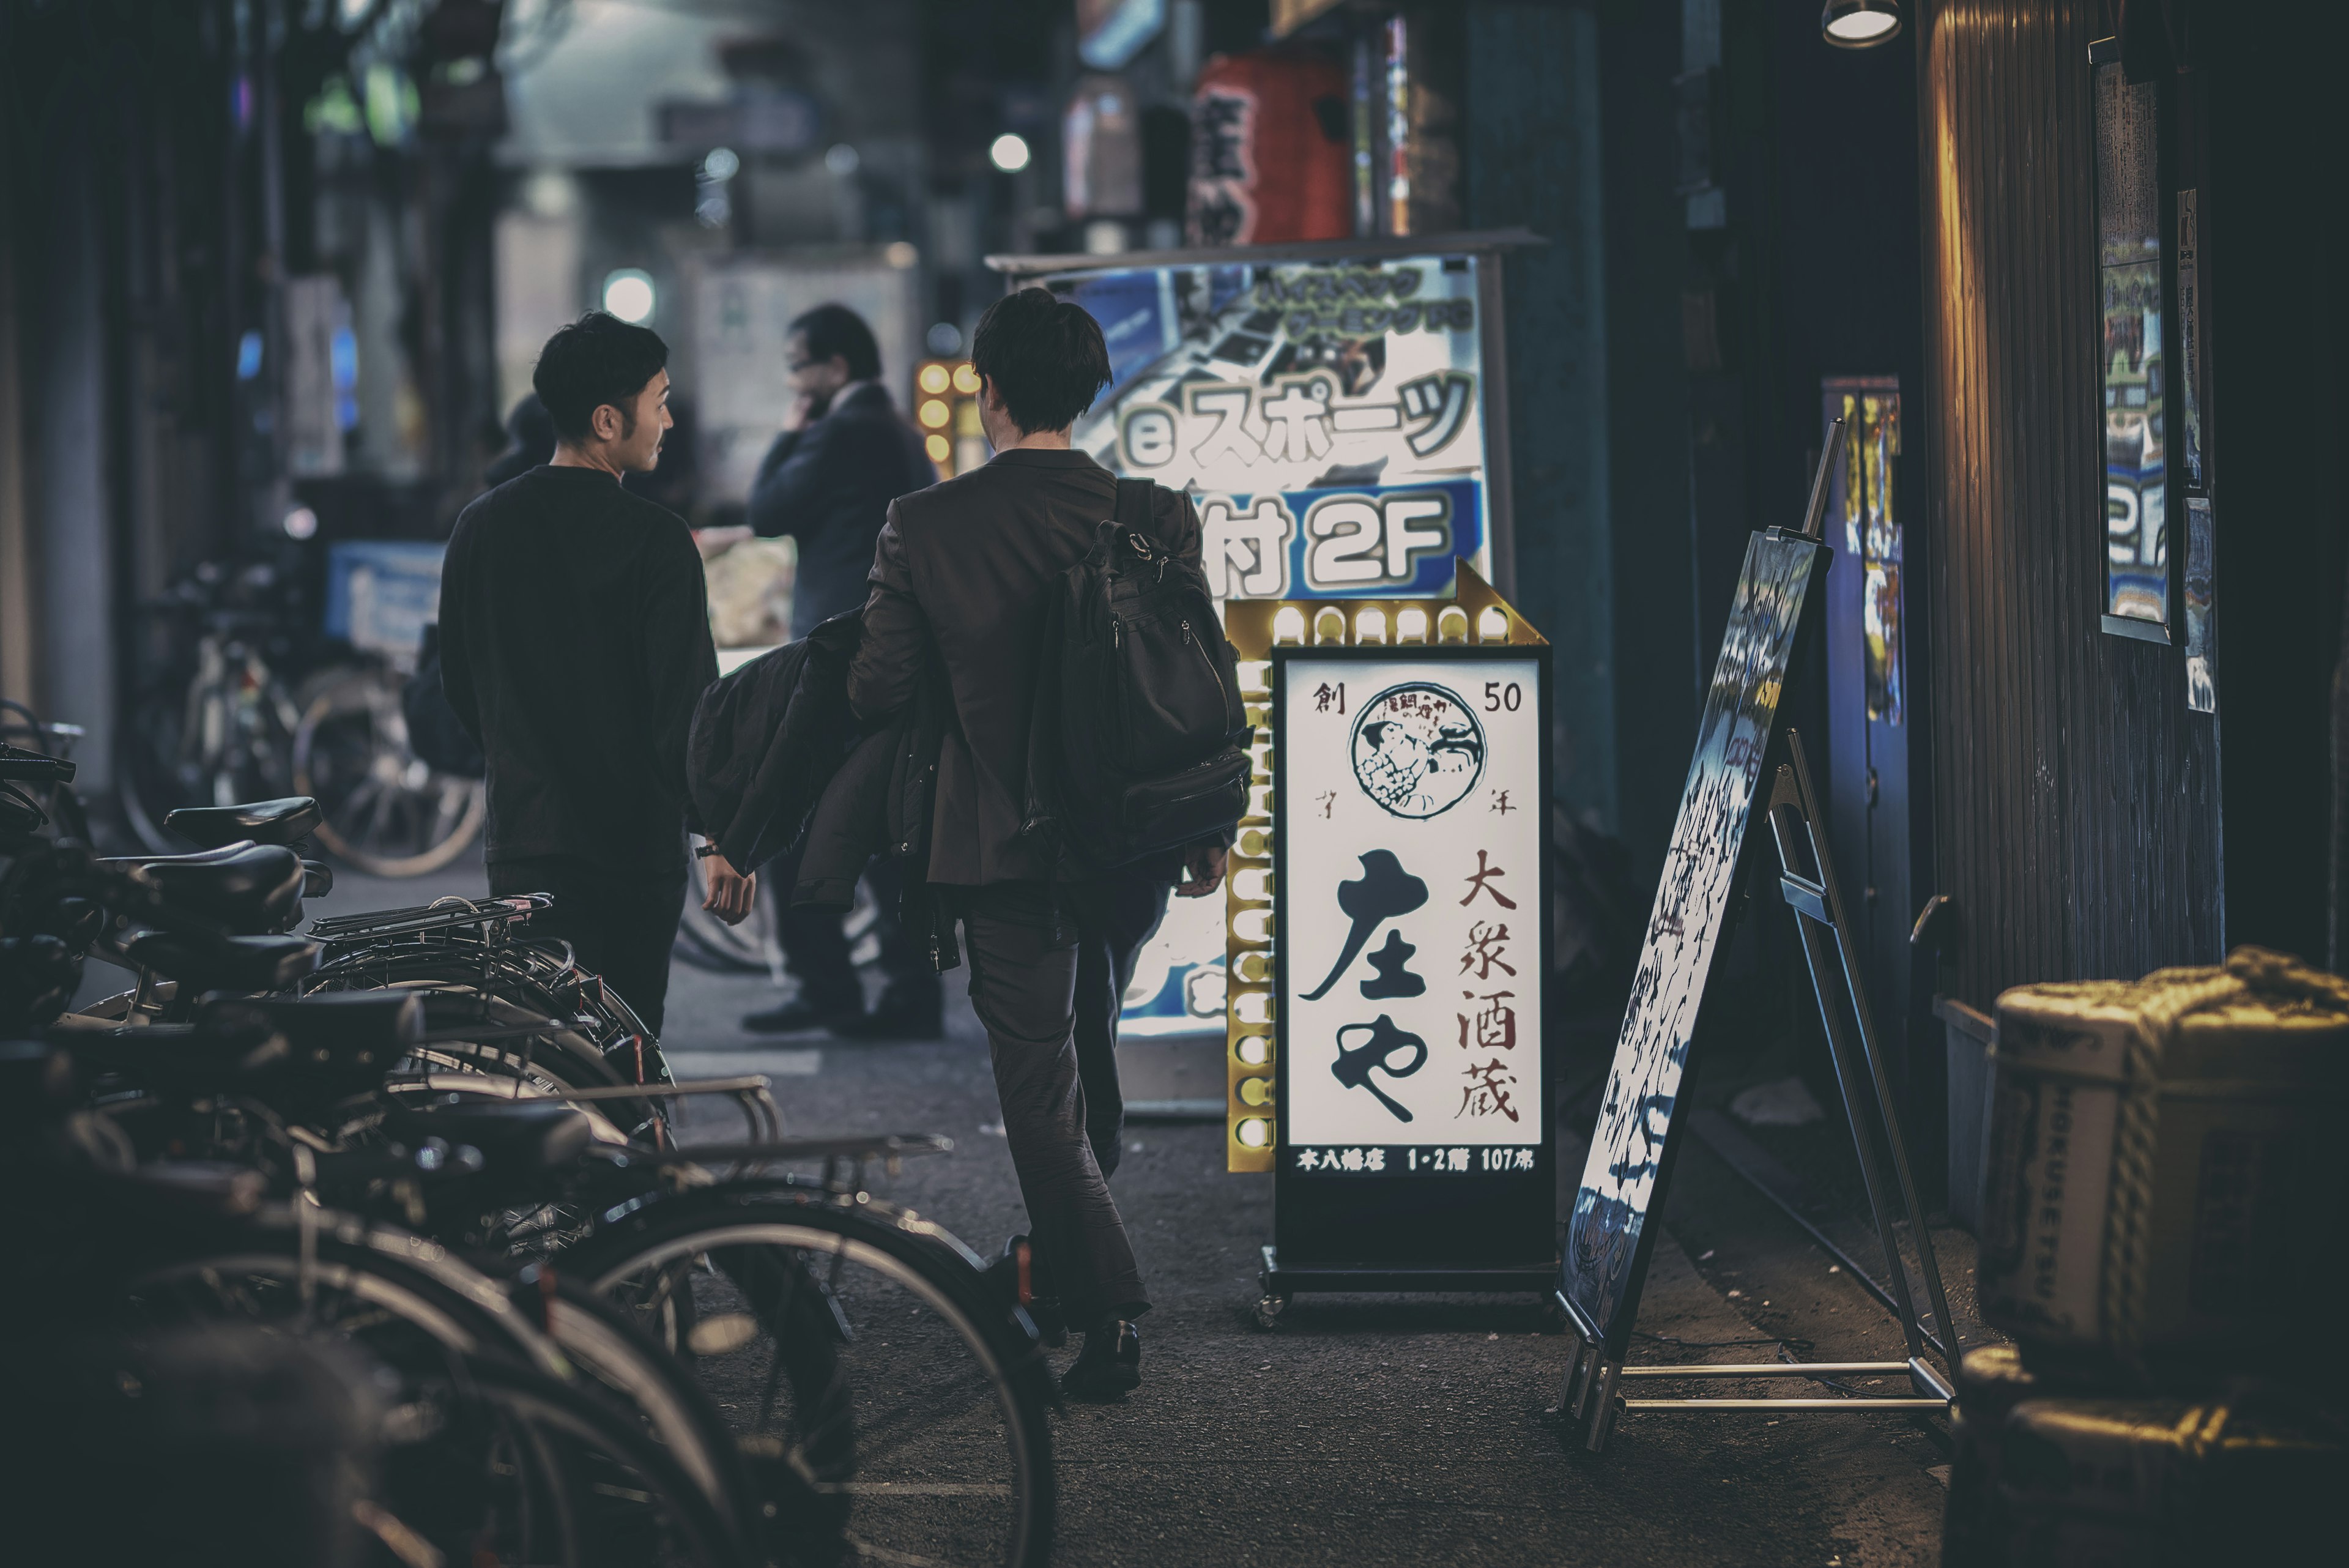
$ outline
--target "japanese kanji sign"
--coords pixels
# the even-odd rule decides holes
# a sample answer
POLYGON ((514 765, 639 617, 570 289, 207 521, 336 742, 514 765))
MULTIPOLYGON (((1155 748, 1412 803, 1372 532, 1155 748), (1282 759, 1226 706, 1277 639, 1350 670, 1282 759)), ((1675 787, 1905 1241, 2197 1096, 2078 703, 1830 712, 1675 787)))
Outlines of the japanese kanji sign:
POLYGON ((1541 769, 1540 660, 1533 655, 1447 659, 1442 650, 1396 648, 1392 658, 1284 653, 1276 665, 1281 714, 1276 838, 1280 847, 1283 1173, 1335 1176, 1477 1175, 1534 1171, 1544 1123, 1542 902, 1541 769))
POLYGON ((1721 940, 1757 789, 1778 720, 1780 695, 1814 577, 1827 552, 1810 539, 1774 533, 1752 537, 1705 704, 1694 753, 1587 1162, 1568 1224, 1562 1289, 1577 1314, 1619 1355, 1644 1265, 1641 1237, 1655 1196, 1703 992, 1721 940))
POLYGON ((1075 430, 1074 444, 1116 472, 1191 491, 1199 511, 1208 585, 1219 597, 1345 598, 1449 594, 1457 557, 1489 572, 1476 257, 1434 255, 1349 264, 1268 264, 1108 269, 1044 278, 1099 319, 1110 348, 1113 382, 1075 430))

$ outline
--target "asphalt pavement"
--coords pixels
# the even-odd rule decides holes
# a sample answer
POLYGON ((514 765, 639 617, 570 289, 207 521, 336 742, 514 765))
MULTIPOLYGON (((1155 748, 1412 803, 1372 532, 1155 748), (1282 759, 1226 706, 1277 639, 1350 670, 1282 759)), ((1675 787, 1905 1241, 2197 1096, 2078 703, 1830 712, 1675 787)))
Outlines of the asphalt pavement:
MULTIPOLYGON (((1271 1179, 1226 1173, 1219 1124, 1145 1121, 1128 1127, 1123 1167, 1112 1181, 1155 1303, 1143 1322, 1144 1384, 1117 1405, 1068 1407, 1055 1428, 1062 1517, 1056 1562, 1071 1565, 1381 1564, 1798 1564, 1827 1568, 1938 1562, 1946 1459, 1923 1420, 1890 1415, 1644 1414, 1622 1417, 1607 1453, 1594 1458, 1544 1427, 1540 1413, 1557 1399, 1570 1343, 1529 1299, 1299 1297, 1274 1333, 1254 1325, 1258 1247, 1272 1236, 1271 1179)), ((899 1131, 948 1134, 955 1152, 910 1163, 879 1190, 940 1222, 985 1254, 1025 1224, 988 1074, 985 1037, 963 994, 967 971, 949 974, 944 1041, 876 1045, 745 1033, 739 1018, 780 999, 764 975, 711 974, 679 962, 673 973, 666 1046, 678 1075, 768 1073, 792 1133, 899 1131)), ((1768 1335, 1814 1340, 1822 1357, 1871 1359, 1901 1354, 1892 1321, 1827 1257, 1697 1148, 1682 1162, 1640 1314, 1643 1360, 1768 1360, 1768 1335)), ((347 877, 311 914, 343 913, 484 889, 478 860, 416 882, 347 877)), ((113 989, 95 971, 85 993, 113 989)), ((1792 1392, 1714 1386, 1708 1392, 1792 1392)))

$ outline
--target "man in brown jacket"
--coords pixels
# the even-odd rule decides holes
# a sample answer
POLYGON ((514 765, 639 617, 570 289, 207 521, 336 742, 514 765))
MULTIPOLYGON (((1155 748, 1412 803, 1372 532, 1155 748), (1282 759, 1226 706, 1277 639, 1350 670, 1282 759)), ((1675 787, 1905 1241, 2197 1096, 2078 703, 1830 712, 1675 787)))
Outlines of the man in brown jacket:
MULTIPOLYGON (((1162 909, 1165 885, 1138 868, 1090 883, 1056 882, 1052 848, 1021 836, 1029 737, 1050 588, 1091 549, 1097 526, 1114 510, 1114 475, 1070 446, 1070 429, 1111 378, 1101 329, 1082 308, 1033 287, 999 299, 983 317, 972 341, 984 429, 998 455, 983 468, 895 502, 879 538, 849 696, 859 718, 870 723, 909 701, 928 646, 943 661, 958 722, 941 749, 929 873, 962 922, 971 969, 970 995, 988 1034, 1008 1139, 1030 1218, 1039 1264, 1056 1287, 1068 1323, 1087 1330, 1086 1347, 1062 1380, 1070 1393, 1104 1397, 1139 1384, 1139 1337, 1132 1321, 1148 1307, 1132 1248, 1103 1174, 1117 1145, 1112 1118, 1102 1159, 1088 1135, 1087 1096, 1115 1097, 1113 1026, 1122 974, 1162 909)), ((1172 551, 1196 560, 1200 528, 1187 495, 1160 488, 1154 494, 1154 530, 1172 551)), ((1225 850, 1202 844, 1185 856, 1181 893, 1201 898, 1221 885, 1225 850)))

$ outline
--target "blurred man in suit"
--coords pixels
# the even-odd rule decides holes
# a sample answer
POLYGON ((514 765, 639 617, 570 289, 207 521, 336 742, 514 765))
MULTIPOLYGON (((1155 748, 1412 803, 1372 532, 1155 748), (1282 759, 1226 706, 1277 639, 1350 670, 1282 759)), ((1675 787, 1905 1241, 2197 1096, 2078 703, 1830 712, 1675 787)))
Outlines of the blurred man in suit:
MULTIPOLYGON (((761 536, 792 536, 798 550, 792 604, 792 635, 804 636, 821 621, 861 607, 876 540, 889 505, 897 496, 932 485, 937 477, 918 433, 898 414, 883 382, 878 345, 868 325, 847 306, 827 303, 796 318, 788 331, 784 352, 796 397, 783 430, 759 467, 747 506, 750 526, 761 536)), ((745 1027, 769 1033, 823 1027, 849 1038, 932 1038, 941 1027, 941 989, 937 975, 899 930, 896 865, 884 857, 867 876, 876 905, 885 990, 869 1015, 840 919, 832 910, 781 909, 778 935, 800 990, 792 1003, 745 1018, 745 1027)), ((791 878, 779 882, 787 899, 791 878)))

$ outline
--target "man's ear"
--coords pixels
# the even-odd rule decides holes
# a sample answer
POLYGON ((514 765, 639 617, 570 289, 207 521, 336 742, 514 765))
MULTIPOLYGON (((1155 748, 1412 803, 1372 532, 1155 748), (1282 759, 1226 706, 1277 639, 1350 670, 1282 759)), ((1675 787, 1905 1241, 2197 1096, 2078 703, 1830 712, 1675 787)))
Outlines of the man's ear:
POLYGON ((615 405, 599 404, 591 413, 590 427, 595 438, 605 442, 619 439, 624 422, 619 410, 615 405))

